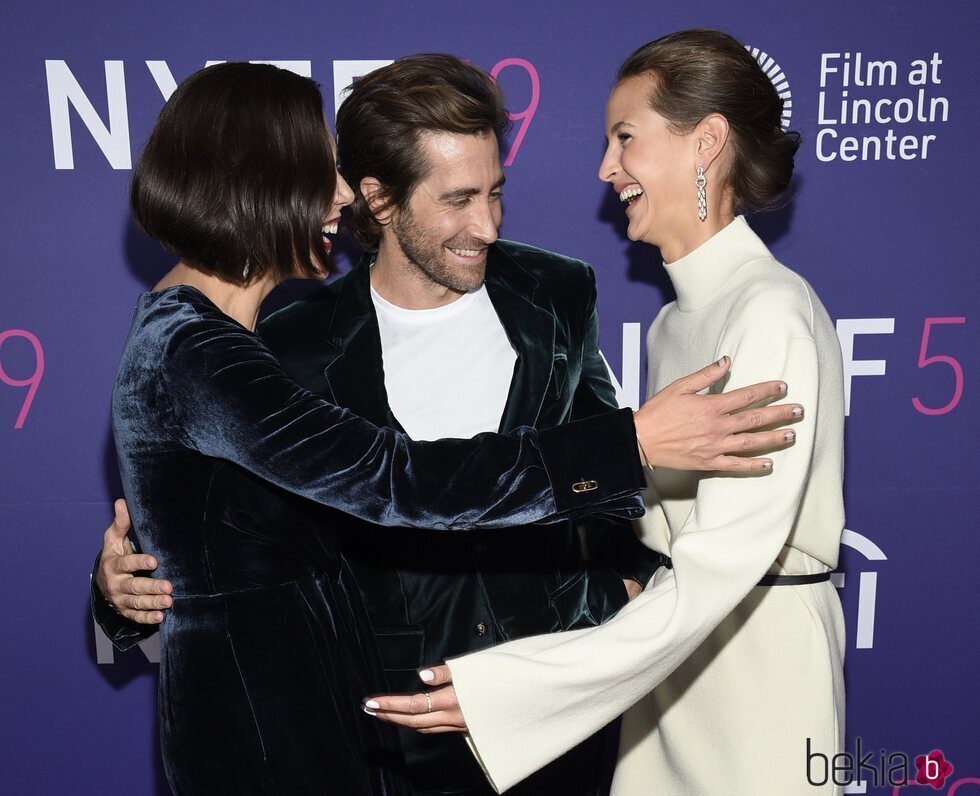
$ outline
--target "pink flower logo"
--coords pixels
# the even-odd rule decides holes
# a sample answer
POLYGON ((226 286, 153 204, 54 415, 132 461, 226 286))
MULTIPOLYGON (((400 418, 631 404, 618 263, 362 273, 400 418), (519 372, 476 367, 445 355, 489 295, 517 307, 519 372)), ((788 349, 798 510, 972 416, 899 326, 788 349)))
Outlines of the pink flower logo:
POLYGON ((922 785, 930 785, 937 790, 941 789, 944 785, 946 780, 953 772, 953 766, 945 759, 941 750, 933 750, 927 755, 920 755, 915 758, 915 763, 917 770, 916 783, 922 785))

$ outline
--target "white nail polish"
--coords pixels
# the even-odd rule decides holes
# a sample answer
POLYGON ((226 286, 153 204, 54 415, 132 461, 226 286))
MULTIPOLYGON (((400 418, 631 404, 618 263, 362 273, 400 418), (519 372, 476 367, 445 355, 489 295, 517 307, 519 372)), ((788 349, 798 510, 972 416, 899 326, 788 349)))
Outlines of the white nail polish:
POLYGON ((432 682, 435 678, 435 674, 431 670, 426 669, 419 671, 419 678, 424 682, 432 682))
POLYGON ((376 710, 380 709, 380 705, 377 701, 369 699, 364 702, 363 705, 366 708, 376 710))
POLYGON ((376 712, 367 708, 367 707, 362 705, 362 709, 366 714, 370 716, 374 717, 378 716, 376 712))

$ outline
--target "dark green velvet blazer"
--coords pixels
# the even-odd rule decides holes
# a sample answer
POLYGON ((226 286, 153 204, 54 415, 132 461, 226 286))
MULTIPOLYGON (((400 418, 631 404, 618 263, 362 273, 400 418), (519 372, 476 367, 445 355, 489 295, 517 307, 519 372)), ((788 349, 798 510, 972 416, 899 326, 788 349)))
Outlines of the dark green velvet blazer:
MULTIPOLYGON (((591 560, 584 558, 579 531, 569 522, 545 529, 525 527, 442 537, 437 545, 406 529, 380 529, 346 517, 342 545, 364 596, 392 690, 413 690, 419 685, 415 672, 421 666, 518 637, 595 625, 611 616, 627 601, 622 579, 648 580, 660 559, 639 543, 627 522, 593 519, 585 529, 591 560)), ((599 351, 594 274, 587 264, 522 244, 500 240, 489 249, 486 276, 487 291, 518 358, 499 430, 506 432, 525 425, 546 428, 616 408, 615 393, 599 351)), ((379 326, 370 294, 370 258, 365 257, 354 270, 304 301, 297 302, 265 320, 259 331, 279 358, 286 373, 307 388, 377 424, 403 430, 387 403, 379 326)), ((418 790, 486 784, 460 736, 403 734, 403 743, 418 790)), ((576 752, 580 765, 560 764, 528 785, 530 792, 588 793, 595 772, 582 767, 587 760, 598 765, 598 753, 576 752)))

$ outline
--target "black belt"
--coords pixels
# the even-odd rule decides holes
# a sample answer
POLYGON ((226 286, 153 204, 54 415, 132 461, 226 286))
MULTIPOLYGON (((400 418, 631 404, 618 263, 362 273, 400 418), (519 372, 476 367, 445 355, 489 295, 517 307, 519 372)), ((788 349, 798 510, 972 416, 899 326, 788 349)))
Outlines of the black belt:
POLYGON ((800 575, 774 575, 768 574, 762 577, 756 586, 786 586, 811 584, 828 581, 830 580, 830 572, 823 572, 823 573, 800 575))
MULTIPOLYGON (((770 574, 764 575, 756 585, 765 587, 778 586, 789 586, 813 584, 830 580, 831 572, 823 572, 823 573, 796 575, 788 575, 770 574)), ((663 564, 667 569, 672 569, 672 560, 665 556, 663 559, 663 564)))

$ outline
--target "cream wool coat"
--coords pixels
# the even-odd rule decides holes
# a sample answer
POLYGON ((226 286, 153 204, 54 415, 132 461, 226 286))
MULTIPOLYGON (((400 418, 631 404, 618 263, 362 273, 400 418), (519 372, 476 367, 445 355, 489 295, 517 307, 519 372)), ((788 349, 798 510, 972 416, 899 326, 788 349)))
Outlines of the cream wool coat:
MULTIPOLYGON (((788 399, 806 406, 793 447, 773 453, 774 471, 762 476, 710 476, 658 469, 649 475, 648 512, 638 528, 646 544, 673 557, 673 570, 659 570, 642 594, 602 627, 523 639, 449 661, 458 697, 468 724, 470 744, 497 790, 503 791, 625 711, 619 761, 613 785, 613 796, 792 794, 836 791, 831 783, 821 791, 807 781, 807 747, 830 758, 844 743, 843 619, 835 588, 828 582, 799 586, 755 587, 764 573, 805 574, 824 572, 836 566, 843 516, 843 380, 839 344, 832 322, 806 281, 778 263, 741 216, 689 255, 667 267, 679 298, 661 311, 650 330, 650 393, 726 353, 734 362, 724 390, 778 377, 789 384, 788 399)), ((823 772, 818 767, 809 772, 818 782, 823 772)))

